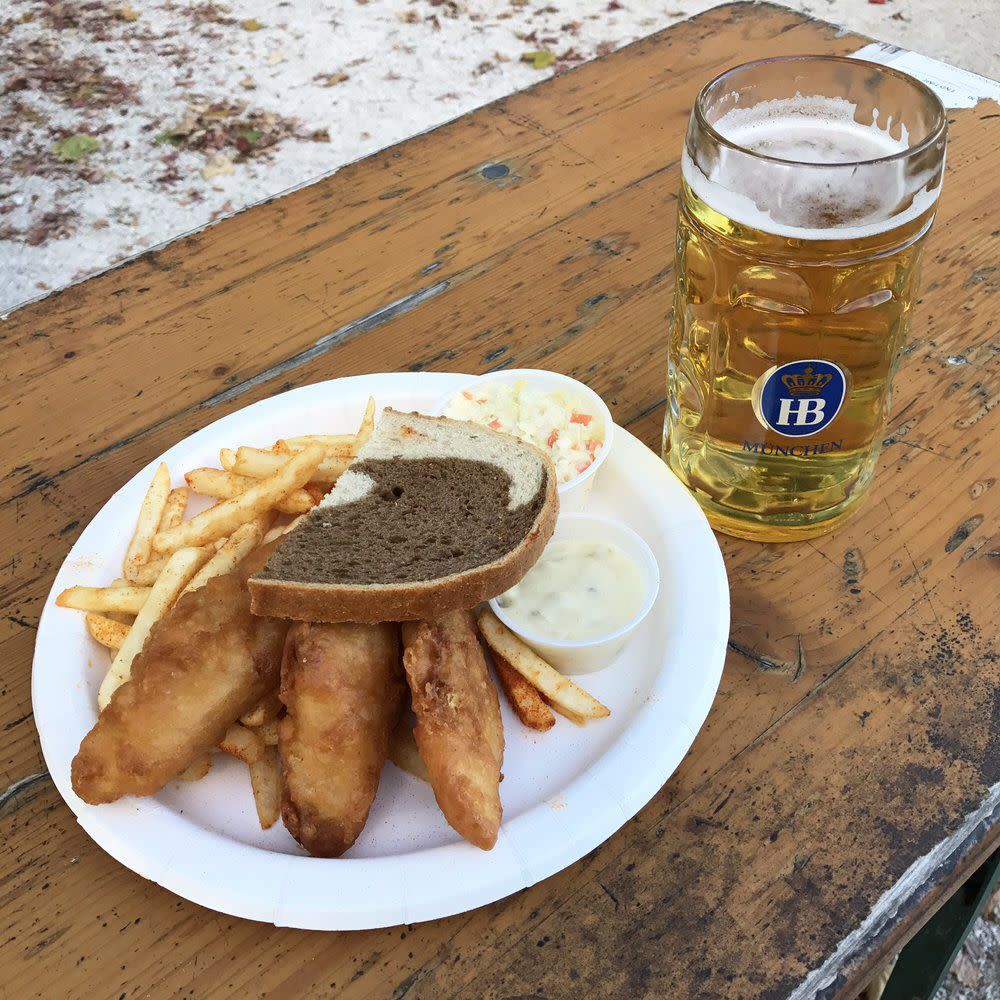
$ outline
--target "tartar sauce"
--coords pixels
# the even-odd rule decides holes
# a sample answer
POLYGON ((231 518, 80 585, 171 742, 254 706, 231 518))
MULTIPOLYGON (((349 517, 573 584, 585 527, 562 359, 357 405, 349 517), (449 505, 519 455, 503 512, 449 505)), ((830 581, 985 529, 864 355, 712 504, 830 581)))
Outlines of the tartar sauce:
POLYGON ((520 624, 540 637, 561 640, 590 640, 605 636, 628 624, 641 610, 645 594, 643 579, 638 566, 615 544, 601 540, 573 539, 556 539, 547 546, 538 562, 519 583, 498 598, 498 603, 513 624, 520 624))

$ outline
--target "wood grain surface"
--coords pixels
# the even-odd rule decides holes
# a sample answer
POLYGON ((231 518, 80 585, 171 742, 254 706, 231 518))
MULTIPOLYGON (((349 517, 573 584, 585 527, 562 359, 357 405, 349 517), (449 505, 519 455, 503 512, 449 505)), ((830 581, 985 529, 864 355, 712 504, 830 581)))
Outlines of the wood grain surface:
POLYGON ((902 943, 1000 838, 1000 663, 997 656, 998 371, 1000 108, 985 104, 952 113, 948 175, 874 492, 855 519, 833 536, 791 546, 762 545, 720 537, 732 586, 732 633, 724 680, 709 719, 679 771, 634 821, 569 870, 495 905, 442 921, 363 933, 325 934, 280 929, 222 916, 176 897, 118 865, 88 840, 48 780, 32 721, 29 688, 34 629, 53 575, 82 527, 136 469, 205 422, 287 387, 348 374, 398 369, 485 370, 506 366, 545 366, 583 378, 604 395, 618 421, 656 449, 662 421, 679 155, 688 111, 701 84, 729 65, 769 54, 854 51, 868 41, 774 6, 730 4, 440 128, 20 311, 0 325, 2 472, 0 491, 2 736, 2 997, 342 996, 347 998, 568 997, 766 998, 851 995, 879 960, 902 943))

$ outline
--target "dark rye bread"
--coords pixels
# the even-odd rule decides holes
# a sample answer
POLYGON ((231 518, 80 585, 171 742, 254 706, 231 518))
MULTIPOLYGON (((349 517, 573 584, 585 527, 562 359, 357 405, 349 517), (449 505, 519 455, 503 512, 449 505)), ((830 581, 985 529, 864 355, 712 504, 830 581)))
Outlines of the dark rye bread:
POLYGON ((250 580, 253 613, 318 622, 420 620, 452 610, 469 608, 512 587, 536 561, 553 530, 558 511, 555 472, 547 456, 531 446, 477 425, 386 410, 376 433, 328 497, 280 543, 263 571, 250 580))

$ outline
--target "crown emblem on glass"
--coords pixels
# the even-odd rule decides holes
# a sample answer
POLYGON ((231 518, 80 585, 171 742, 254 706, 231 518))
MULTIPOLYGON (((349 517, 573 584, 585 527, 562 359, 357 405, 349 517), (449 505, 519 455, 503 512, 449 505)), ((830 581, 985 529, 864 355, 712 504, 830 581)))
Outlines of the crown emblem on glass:
POLYGON ((812 366, 807 366, 802 372, 790 373, 782 376, 781 380, 792 397, 812 395, 818 395, 831 381, 832 375, 828 373, 814 374, 812 366))

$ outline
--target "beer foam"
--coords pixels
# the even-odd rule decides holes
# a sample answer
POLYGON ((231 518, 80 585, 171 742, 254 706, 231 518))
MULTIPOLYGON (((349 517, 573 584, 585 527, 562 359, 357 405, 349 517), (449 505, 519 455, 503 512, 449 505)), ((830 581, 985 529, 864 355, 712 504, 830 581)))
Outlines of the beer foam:
POLYGON ((880 125, 877 108, 870 123, 856 121, 857 106, 843 98, 798 96, 768 101, 749 107, 734 107, 714 123, 715 130, 737 148, 719 144, 717 159, 705 171, 693 161, 686 147, 682 159, 682 176, 700 199, 735 222, 775 235, 803 239, 852 239, 879 234, 915 218, 933 205, 940 186, 927 190, 932 174, 920 179, 907 172, 906 158, 888 159, 910 147, 906 128, 890 119, 880 125), (917 188, 910 205, 905 202, 917 188))

